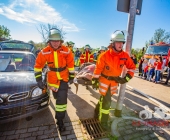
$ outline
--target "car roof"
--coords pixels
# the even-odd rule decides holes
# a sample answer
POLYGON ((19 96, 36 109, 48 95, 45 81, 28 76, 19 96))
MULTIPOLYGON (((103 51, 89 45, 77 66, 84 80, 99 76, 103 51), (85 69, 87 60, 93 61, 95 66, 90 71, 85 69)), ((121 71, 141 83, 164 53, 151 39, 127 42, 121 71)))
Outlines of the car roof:
POLYGON ((31 46, 30 48, 17 48, 13 47, 15 48, 9 48, 11 47, 7 48, 0 47, 1 48, 0 51, 3 50, 12 50, 16 51, 14 50, 18 51, 17 50, 21 51, 25 51, 34 52, 32 51, 36 48, 35 47, 33 44, 22 41, 18 40, 8 40, 4 41, 1 41, 0 44, 1 47, 1 44, 8 43, 14 43, 18 44, 16 43, 20 44, 18 43, 23 44, 27 44, 31 46))
POLYGON ((24 42, 25 41, 15 40, 4 40, 6 41, 1 41, 0 44, 3 43, 24 43, 32 45, 32 44, 24 42))
POLYGON ((23 51, 17 51, 11 50, 5 51, 7 50, 1 50, 0 53, 18 53, 23 54, 23 53, 28 54, 32 54, 35 55, 31 52, 23 51))

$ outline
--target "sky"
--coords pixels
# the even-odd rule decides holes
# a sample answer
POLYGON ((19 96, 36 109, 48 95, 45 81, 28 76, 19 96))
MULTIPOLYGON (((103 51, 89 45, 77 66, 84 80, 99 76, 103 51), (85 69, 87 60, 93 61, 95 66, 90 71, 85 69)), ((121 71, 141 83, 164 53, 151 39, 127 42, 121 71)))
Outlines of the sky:
MULTIPOLYGON (((45 25, 49 24, 53 25, 54 24, 63 29, 66 34, 64 35, 65 41, 71 41, 75 43, 75 47, 79 48, 84 46, 88 44, 93 48, 98 48, 102 46, 108 47, 110 41, 111 35, 115 30, 127 30, 128 24, 128 18, 129 14, 123 12, 117 11, 117 0, 0 0, 0 25, 3 25, 9 29, 12 39, 21 40, 27 42, 31 40, 37 43, 43 41, 42 37, 38 30, 40 27, 40 23, 45 25)), ((170 32, 170 0, 143 0, 142 7, 141 15, 136 15, 134 31, 133 35, 132 48, 141 48, 145 46, 145 42, 150 40, 154 35, 155 30, 160 28, 165 30, 166 32, 170 32)))

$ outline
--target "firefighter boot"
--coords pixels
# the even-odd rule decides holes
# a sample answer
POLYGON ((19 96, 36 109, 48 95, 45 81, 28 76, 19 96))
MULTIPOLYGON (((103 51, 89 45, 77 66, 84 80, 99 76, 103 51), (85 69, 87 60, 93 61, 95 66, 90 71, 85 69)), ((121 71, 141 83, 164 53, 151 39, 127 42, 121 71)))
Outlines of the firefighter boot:
POLYGON ((63 121, 62 120, 58 120, 57 123, 60 133, 61 132, 65 131, 65 127, 63 121))
POLYGON ((97 104, 95 109, 94 112, 94 118, 99 119, 99 104, 97 104))

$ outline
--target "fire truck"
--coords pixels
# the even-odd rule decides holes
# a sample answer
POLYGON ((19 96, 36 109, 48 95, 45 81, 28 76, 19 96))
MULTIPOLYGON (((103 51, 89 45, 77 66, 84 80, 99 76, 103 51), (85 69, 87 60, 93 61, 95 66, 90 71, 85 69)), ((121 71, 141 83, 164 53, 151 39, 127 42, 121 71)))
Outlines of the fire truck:
POLYGON ((154 55, 157 57, 162 56, 162 58, 168 59, 167 60, 167 64, 170 57, 170 44, 168 44, 164 42, 160 42, 152 45, 149 45, 144 55, 144 58, 149 59, 154 55))

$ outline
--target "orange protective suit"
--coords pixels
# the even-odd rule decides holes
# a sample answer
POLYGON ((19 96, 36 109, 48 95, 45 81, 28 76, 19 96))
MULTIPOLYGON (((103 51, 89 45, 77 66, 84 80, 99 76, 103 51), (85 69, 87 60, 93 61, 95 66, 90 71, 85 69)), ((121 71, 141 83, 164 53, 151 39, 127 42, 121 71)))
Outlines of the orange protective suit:
POLYGON ((127 73, 129 73, 132 77, 134 76, 135 68, 136 68, 132 60, 127 53, 123 51, 119 53, 117 53, 110 48, 110 49, 100 55, 97 61, 95 71, 94 69, 93 77, 95 78, 99 78, 99 90, 100 94, 105 95, 109 87, 110 87, 111 94, 113 94, 117 92, 118 83, 117 83, 113 80, 109 80, 102 76, 102 74, 106 76, 116 77, 121 75, 122 70, 124 65, 125 65, 127 69, 127 73))
POLYGON ((86 51, 82 54, 81 54, 80 58, 80 62, 81 64, 89 62, 93 62, 94 60, 94 58, 93 53, 92 55, 90 51, 86 51))
POLYGON ((41 77, 42 68, 43 68, 45 64, 47 64, 50 70, 47 75, 48 86, 50 87, 54 87, 58 89, 60 84, 60 80, 62 80, 68 82, 69 78, 69 72, 72 73, 74 72, 74 62, 73 55, 69 48, 66 47, 62 45, 59 49, 55 51, 49 46, 45 47, 39 54, 36 60, 36 62, 34 68, 35 73, 37 82, 38 80, 38 78, 41 77), (38 74, 39 72, 39 76, 38 74))

